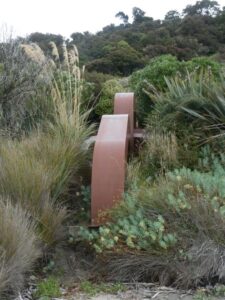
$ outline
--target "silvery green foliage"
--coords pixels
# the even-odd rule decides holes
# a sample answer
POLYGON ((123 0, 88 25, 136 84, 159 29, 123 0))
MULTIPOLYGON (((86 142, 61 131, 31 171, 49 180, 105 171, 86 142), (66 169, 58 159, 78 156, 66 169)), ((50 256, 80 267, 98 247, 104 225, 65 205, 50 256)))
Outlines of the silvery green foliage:
POLYGON ((41 92, 49 81, 47 73, 43 72, 44 62, 38 64, 30 59, 25 53, 19 42, 11 40, 9 40, 0 44, 0 123, 1 129, 13 136, 20 134, 21 130, 27 130, 31 125, 32 119, 37 117, 38 111, 37 101, 34 101, 35 97, 41 92))

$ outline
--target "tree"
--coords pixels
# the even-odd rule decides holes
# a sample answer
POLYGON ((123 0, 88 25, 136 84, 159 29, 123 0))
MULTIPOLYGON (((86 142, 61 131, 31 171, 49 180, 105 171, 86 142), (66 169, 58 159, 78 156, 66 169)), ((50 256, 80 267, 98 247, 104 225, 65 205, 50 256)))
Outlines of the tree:
POLYGON ((139 8, 138 7, 134 7, 132 11, 132 15, 133 15, 134 22, 138 22, 137 23, 142 21, 144 16, 145 16, 145 12, 139 8))
POLYGON ((132 47, 126 42, 126 41, 122 40, 118 42, 108 45, 104 48, 106 52, 103 58, 97 59, 93 61, 89 64, 87 64, 87 71, 95 71, 105 73, 109 73, 117 75, 124 75, 126 76, 131 74, 135 70, 139 68, 143 67, 144 63, 143 58, 142 60, 141 54, 132 47))
POLYGON ((185 9, 183 10, 183 14, 186 15, 192 16, 195 15, 200 15, 213 16, 211 17, 217 16, 220 11, 220 7, 217 1, 211 0, 200 0, 202 1, 197 1, 195 5, 187 5, 185 9))
POLYGON ((181 19, 181 17, 178 11, 174 10, 172 10, 168 12, 167 13, 165 16, 165 21, 167 22, 171 22, 173 23, 181 19))
POLYGON ((129 19, 128 15, 127 15, 123 12, 121 11, 119 12, 114 16, 119 18, 124 22, 122 23, 127 24, 129 19))

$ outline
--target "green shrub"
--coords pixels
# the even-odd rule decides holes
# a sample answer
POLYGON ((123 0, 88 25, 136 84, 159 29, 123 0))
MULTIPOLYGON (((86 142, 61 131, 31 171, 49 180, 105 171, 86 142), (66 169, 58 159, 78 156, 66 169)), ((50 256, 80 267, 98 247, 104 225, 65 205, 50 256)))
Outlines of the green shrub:
POLYGON ((113 104, 115 93, 122 92, 124 92, 124 89, 122 85, 119 81, 120 80, 112 79, 107 81, 103 84, 102 92, 101 90, 101 95, 99 101, 96 106, 95 110, 96 114, 97 114, 100 116, 104 114, 112 114, 113 112, 113 104))
POLYGON ((181 70, 184 64, 180 62, 176 58, 171 55, 164 55, 151 59, 148 65, 143 69, 132 74, 130 80, 130 84, 135 93, 137 100, 137 115, 142 124, 144 119, 152 109, 153 104, 151 100, 147 94, 146 94, 145 90, 150 90, 155 88, 160 90, 164 90, 166 88, 166 84, 164 79, 165 75, 167 77, 175 76, 177 72, 181 70))
POLYGON ((33 127, 34 123, 42 119, 42 115, 48 115, 51 103, 46 95, 48 92, 47 88, 51 80, 52 67, 50 67, 49 62, 45 57, 41 49, 36 45, 35 50, 29 52, 34 55, 35 61, 34 61, 24 53, 22 45, 17 42, 11 40, 1 43, 0 48, 1 67, 0 80, 0 124, 1 130, 6 134, 14 137, 22 135, 22 131, 28 131, 33 127))
POLYGON ((130 84, 134 91, 136 95, 137 99, 137 111, 139 120, 143 123, 144 119, 151 111, 154 105, 154 102, 151 96, 152 92, 166 92, 168 89, 168 82, 164 79, 174 77, 178 75, 182 77, 185 76, 187 70, 190 72, 201 72, 201 70, 207 71, 211 73, 215 78, 219 79, 219 74, 222 68, 220 64, 210 58, 204 57, 198 57, 186 62, 181 62, 177 60, 177 58, 170 55, 163 55, 150 60, 149 64, 143 69, 132 74, 130 80, 130 84))
POLYGON ((0 299, 9 299, 10 295, 12 296, 19 292, 24 282, 26 274, 32 270, 34 263, 40 255, 40 250, 37 243, 37 237, 35 233, 35 223, 30 219, 30 214, 21 208, 19 204, 13 206, 9 199, 0 196, 0 272, 0 299))
POLYGON ((185 66, 189 72, 192 72, 196 70, 202 70, 200 69, 207 71, 207 70, 212 73, 214 77, 219 78, 221 71, 222 67, 220 63, 212 58, 203 56, 201 57, 197 57, 193 58, 185 63, 185 66))
POLYGON ((149 132, 153 132, 157 127, 164 131, 174 132, 177 138, 178 149, 177 154, 179 163, 183 165, 195 168, 197 163, 200 146, 204 144, 210 144, 214 152, 220 152, 224 145, 224 121, 225 110, 224 108, 225 82, 223 74, 219 79, 214 77, 211 70, 197 72, 197 70, 191 73, 187 72, 186 77, 177 76, 174 78, 166 79, 167 87, 167 91, 153 94, 151 96, 155 104, 152 112, 146 120, 147 125, 149 132))

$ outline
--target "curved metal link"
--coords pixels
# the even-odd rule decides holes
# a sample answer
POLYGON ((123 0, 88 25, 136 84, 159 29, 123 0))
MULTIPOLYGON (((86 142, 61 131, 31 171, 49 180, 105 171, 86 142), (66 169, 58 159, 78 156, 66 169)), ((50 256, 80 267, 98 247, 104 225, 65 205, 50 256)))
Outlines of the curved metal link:
POLYGON ((130 150, 133 150, 134 146, 134 127, 135 122, 134 117, 134 93, 117 93, 115 94, 114 103, 114 114, 128 114, 129 118, 129 140, 130 150))
POLYGON ((120 200, 124 189, 128 144, 128 114, 124 115, 103 115, 101 121, 95 144, 93 158, 91 192, 91 222, 92 226, 98 226, 104 222, 103 217, 101 217, 101 213, 108 209, 112 208, 116 201, 120 200))
POLYGON ((114 115, 103 115, 102 117, 97 136, 94 149, 92 171, 91 194, 91 222, 92 226, 98 226, 105 221, 101 214, 105 211, 112 208, 115 203, 116 202, 121 199, 124 190, 126 167, 128 148, 128 141, 131 150, 133 150, 134 144, 134 93, 116 93, 114 100, 114 115))

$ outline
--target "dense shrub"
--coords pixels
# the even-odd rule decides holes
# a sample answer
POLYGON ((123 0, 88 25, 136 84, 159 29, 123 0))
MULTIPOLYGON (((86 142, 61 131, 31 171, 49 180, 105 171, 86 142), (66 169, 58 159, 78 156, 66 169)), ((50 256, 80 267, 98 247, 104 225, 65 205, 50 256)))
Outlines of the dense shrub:
POLYGON ((34 222, 30 218, 30 214, 21 208, 19 204, 13 205, 9 199, 0 197, 0 273, 0 299, 8 299, 19 291, 24 282, 26 273, 31 271, 35 261, 40 255, 40 253, 37 242, 37 237, 35 233, 35 229, 34 222))
POLYGON ((102 92, 105 82, 109 81, 110 80, 117 79, 112 75, 108 74, 100 73, 94 71, 92 72, 85 72, 85 77, 84 88, 82 94, 82 102, 86 103, 88 107, 92 109, 90 113, 89 118, 92 122, 98 121, 100 116, 96 113, 95 109, 96 105, 100 100, 102 92))
POLYGON ((1 131, 5 130, 5 133, 14 137, 20 135, 22 131, 26 131, 30 129, 34 123, 43 118, 43 114, 47 115, 49 112, 49 100, 47 96, 47 88, 51 80, 52 73, 51 75, 49 62, 37 45, 29 46, 30 47, 28 52, 30 56, 26 55, 24 47, 25 46, 10 40, 0 44, 0 61, 1 65, 0 80, 0 121, 1 131))
POLYGON ((181 78, 180 76, 170 79, 166 79, 167 88, 166 92, 157 93, 151 98, 154 100, 155 106, 152 115, 149 115, 148 122, 151 126, 159 126, 168 130, 172 130, 176 132, 177 136, 182 137, 187 137, 191 134, 193 140, 193 134, 201 143, 209 136, 213 134, 219 134, 223 129, 225 111, 224 106, 225 84, 224 76, 222 75, 217 81, 210 71, 196 72, 186 74, 185 78, 181 78))
POLYGON ((100 116, 104 114, 112 114, 113 112, 113 100, 116 92, 124 92, 124 88, 123 86, 118 79, 112 79, 107 81, 103 84, 103 85, 100 98, 99 97, 99 101, 96 106, 95 109, 96 114, 100 115, 100 116))
POLYGON ((167 91, 168 87, 167 83, 165 78, 169 78, 174 77, 177 75, 181 76, 185 75, 187 69, 190 73, 191 72, 202 69, 210 71, 214 76, 214 77, 218 78, 221 67, 217 62, 212 59, 204 57, 195 58, 191 60, 186 62, 182 61, 178 61, 177 58, 170 55, 163 55, 150 60, 149 64, 143 69, 132 74, 130 81, 131 86, 135 92, 137 99, 137 111, 139 119, 143 124, 144 119, 149 113, 152 110, 154 102, 150 94, 155 91, 159 92, 163 92, 167 91))
POLYGON ((137 100, 137 113, 140 121, 143 122, 144 117, 151 111, 153 103, 149 97, 144 91, 153 88, 163 90, 166 86, 164 78, 166 76, 170 77, 174 75, 183 67, 181 63, 174 57, 170 55, 164 55, 152 59, 147 66, 143 69, 132 74, 130 80, 130 84, 135 93, 137 100))

